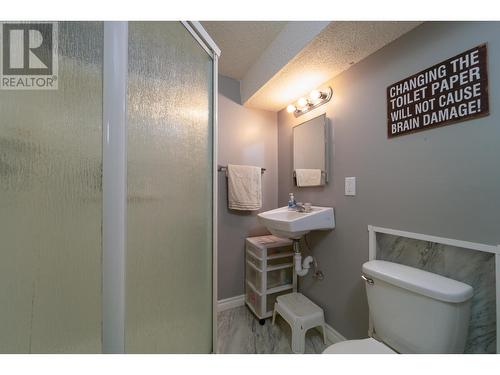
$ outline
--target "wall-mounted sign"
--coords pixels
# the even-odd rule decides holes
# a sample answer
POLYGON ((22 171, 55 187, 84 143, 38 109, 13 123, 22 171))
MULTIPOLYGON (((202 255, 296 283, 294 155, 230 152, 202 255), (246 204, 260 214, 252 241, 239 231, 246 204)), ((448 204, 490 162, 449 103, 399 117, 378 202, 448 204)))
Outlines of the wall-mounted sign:
POLYGON ((487 63, 487 49, 485 43, 444 61, 398 82, 393 84, 387 88, 387 94, 388 138, 447 125, 474 118, 489 115, 487 63))

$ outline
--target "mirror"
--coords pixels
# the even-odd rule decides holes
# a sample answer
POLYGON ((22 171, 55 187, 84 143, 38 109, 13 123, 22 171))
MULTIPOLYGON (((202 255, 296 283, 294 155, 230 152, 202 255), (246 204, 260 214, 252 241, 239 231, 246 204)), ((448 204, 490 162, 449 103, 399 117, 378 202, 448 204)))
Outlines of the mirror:
POLYGON ((328 180, 328 151, 327 124, 326 113, 294 127, 293 130, 293 174, 295 183, 298 187, 319 186, 325 185, 328 180))

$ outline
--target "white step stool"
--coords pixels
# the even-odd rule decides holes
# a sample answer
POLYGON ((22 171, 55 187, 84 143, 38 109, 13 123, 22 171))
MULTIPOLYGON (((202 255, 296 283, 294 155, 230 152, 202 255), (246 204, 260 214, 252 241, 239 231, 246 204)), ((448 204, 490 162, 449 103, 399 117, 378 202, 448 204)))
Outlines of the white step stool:
POLYGON ((300 293, 292 293, 284 295, 278 296, 274 305, 273 317, 272 322, 274 325, 276 313, 279 313, 290 326, 292 331, 292 351, 295 353, 304 353, 305 349, 305 333, 311 328, 321 326, 322 328, 324 342, 326 345, 325 327, 324 314, 322 309, 300 293))

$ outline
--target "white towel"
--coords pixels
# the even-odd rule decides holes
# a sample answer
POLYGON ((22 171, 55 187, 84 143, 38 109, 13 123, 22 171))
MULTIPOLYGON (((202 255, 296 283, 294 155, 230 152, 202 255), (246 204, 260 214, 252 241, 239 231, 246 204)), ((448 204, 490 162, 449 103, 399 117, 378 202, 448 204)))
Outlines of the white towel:
POLYGON ((262 205, 261 174, 261 168, 259 167, 242 165, 228 165, 227 171, 228 175, 228 203, 230 209, 239 210, 245 210, 252 211, 260 209, 262 205))
POLYGON ((321 169, 296 169, 295 171, 297 186, 300 187, 313 186, 317 186, 321 185, 321 179, 322 175, 321 173, 321 169))

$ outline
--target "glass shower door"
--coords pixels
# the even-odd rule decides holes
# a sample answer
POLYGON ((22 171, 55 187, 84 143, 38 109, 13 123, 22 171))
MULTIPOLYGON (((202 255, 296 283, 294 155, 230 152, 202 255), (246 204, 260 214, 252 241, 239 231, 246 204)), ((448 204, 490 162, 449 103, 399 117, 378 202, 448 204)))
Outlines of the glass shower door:
POLYGON ((101 190, 103 25, 99 22, 58 22, 58 90, 0 90, 0 353, 101 353, 101 235, 102 195, 101 190))
POLYGON ((180 22, 129 22, 128 130, 128 204, 127 208, 128 232, 126 262, 125 352, 130 353, 208 353, 212 350, 212 146, 213 119, 212 108, 213 63, 211 58, 180 22))
POLYGON ((213 60, 180 22, 130 22, 121 44, 109 36, 110 24, 99 22, 58 22, 58 90, 0 90, 0 353, 101 353, 104 341, 113 342, 113 352, 144 353, 208 353, 212 351, 212 262, 213 60), (115 236, 108 223, 126 219, 121 210, 110 210, 108 195, 125 190, 124 182, 105 172, 106 193, 103 198, 103 166, 111 165, 110 160, 125 160, 125 154, 108 147, 110 121, 103 121, 103 107, 123 112, 124 106, 108 100, 118 96, 109 93, 105 77, 116 77, 123 94, 127 92, 128 115, 120 124, 123 137, 113 141, 126 148, 128 181, 126 271, 114 267, 112 279, 102 264, 119 264, 108 254, 123 256, 125 231, 115 236), (124 77, 126 73, 128 47, 128 81, 102 72, 118 71, 110 58, 111 46, 122 48, 124 77), (105 234, 120 243, 119 253, 102 239, 105 234), (109 189, 109 180, 115 181, 119 189, 109 189), (109 305, 121 314, 109 314, 109 305), (108 280, 125 280, 111 285, 108 280), (123 304, 125 308, 125 325, 123 329, 123 304), (103 141, 103 122, 107 130, 103 141))

